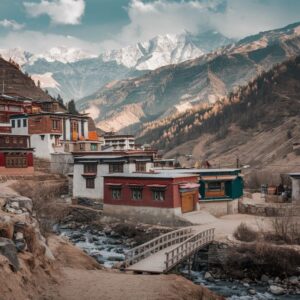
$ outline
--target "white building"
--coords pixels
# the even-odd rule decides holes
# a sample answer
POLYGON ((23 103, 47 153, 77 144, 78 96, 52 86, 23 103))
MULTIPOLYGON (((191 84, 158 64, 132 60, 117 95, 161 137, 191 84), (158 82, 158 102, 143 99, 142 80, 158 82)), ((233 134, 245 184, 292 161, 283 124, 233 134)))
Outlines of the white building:
POLYGON ((155 155, 155 151, 133 151, 121 152, 115 151, 117 152, 100 152, 94 155, 86 155, 74 157, 73 186, 73 197, 75 198, 84 197, 97 200, 103 199, 104 191, 104 180, 103 176, 115 173, 132 173, 136 172, 139 173, 149 172, 153 167, 153 160, 155 155))
POLYGON ((133 135, 120 135, 110 134, 106 134, 103 136, 104 142, 104 148, 106 148, 110 150, 130 150, 135 149, 135 139, 133 135))
POLYGON ((65 144, 68 142, 74 142, 88 139, 89 135, 88 126, 88 116, 76 115, 60 112, 40 112, 42 113, 30 114, 24 114, 12 116, 10 118, 10 123, 12 127, 12 133, 19 135, 30 135, 31 147, 35 148, 35 156, 46 159, 51 159, 51 154, 65 152, 65 144))

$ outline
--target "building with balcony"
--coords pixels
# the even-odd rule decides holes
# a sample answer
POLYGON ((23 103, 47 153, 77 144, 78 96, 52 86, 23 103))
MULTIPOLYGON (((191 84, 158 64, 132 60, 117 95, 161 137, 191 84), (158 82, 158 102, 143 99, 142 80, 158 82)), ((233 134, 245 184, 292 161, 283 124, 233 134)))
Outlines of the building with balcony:
POLYGON ((130 150, 135 149, 135 139, 133 135, 123 135, 109 134, 105 134, 104 136, 103 134, 104 144, 105 148, 109 150, 107 151, 112 151, 116 150, 119 151, 126 150, 130 150))
POLYGON ((116 173, 122 173, 126 174, 131 173, 142 173, 149 172, 153 167, 153 160, 156 154, 155 151, 137 151, 121 151, 90 153, 74 153, 73 187, 73 197, 78 198, 83 197, 98 200, 103 199, 104 193, 104 185, 103 181, 105 175, 116 173))

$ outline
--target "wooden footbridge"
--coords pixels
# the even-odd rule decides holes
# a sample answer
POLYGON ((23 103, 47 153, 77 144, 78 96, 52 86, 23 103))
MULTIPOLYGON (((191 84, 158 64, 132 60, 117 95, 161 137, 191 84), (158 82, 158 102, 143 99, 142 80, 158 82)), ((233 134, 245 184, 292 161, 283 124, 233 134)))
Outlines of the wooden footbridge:
POLYGON ((195 227, 187 227, 167 233, 132 249, 126 253, 126 270, 153 273, 165 273, 169 271, 182 261, 194 254, 198 250, 206 246, 214 240, 214 228, 209 229, 202 231, 197 230, 195 227))

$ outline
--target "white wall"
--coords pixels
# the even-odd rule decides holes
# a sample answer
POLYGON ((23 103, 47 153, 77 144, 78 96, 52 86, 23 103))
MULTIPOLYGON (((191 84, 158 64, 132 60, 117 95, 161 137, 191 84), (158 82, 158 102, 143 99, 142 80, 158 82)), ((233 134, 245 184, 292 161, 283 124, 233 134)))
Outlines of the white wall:
MULTIPOLYGON (((14 119, 15 123, 15 128, 12 128, 12 134, 21 135, 28 135, 28 119, 26 118, 18 118, 18 119, 14 119), (21 127, 19 127, 17 126, 18 122, 19 119, 21 121, 21 127), (23 120, 25 119, 26 121, 26 127, 23 126, 23 120)), ((10 124, 12 125, 12 120, 10 120, 10 124)))
POLYGON ((88 121, 84 121, 84 136, 87 140, 88 136, 88 121))
MULTIPOLYGON (((97 164, 97 175, 95 179, 95 189, 86 189, 86 180, 82 175, 84 171, 83 164, 74 164, 73 183, 73 197, 85 197, 95 199, 103 199, 104 195, 104 176, 109 174, 109 164, 97 164)), ((136 166, 134 162, 127 164, 126 162, 124 165, 124 173, 132 173, 136 171, 136 166)), ((150 162, 146 164, 146 171, 150 170, 154 165, 150 162)))
POLYGON ((294 177, 290 178, 292 179, 292 202, 295 203, 300 203, 300 179, 296 178, 292 178, 294 177))
POLYGON ((66 140, 71 140, 70 127, 70 120, 68 119, 66 119, 66 140))
POLYGON ((50 134, 44 134, 44 138, 43 141, 40 134, 32 134, 31 136, 30 134, 31 146, 31 147, 35 148, 34 155, 39 158, 51 159, 51 153, 55 152, 54 151, 52 144, 53 144, 55 140, 54 139, 50 139, 50 134))

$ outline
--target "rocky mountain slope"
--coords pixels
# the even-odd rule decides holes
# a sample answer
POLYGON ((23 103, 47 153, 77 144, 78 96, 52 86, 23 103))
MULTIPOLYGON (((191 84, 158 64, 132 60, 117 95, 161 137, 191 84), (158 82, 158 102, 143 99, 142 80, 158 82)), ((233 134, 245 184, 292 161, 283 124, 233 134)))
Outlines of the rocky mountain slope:
POLYGON ((166 66, 150 72, 140 77, 109 83, 94 94, 79 101, 78 106, 82 109, 88 108, 97 112, 96 122, 102 130, 119 130, 136 132, 141 123, 155 120, 183 111, 201 103, 214 103, 239 86, 247 83, 263 71, 268 70, 274 65, 282 62, 291 57, 300 53, 300 22, 283 28, 260 33, 242 40, 234 45, 226 47, 220 50, 180 64, 166 66))
POLYGON ((25 74, 20 70, 19 66, 13 63, 0 58, 0 81, 1 87, 0 92, 9 95, 18 95, 31 98, 37 100, 48 100, 52 98, 44 92, 41 88, 37 87, 35 83, 29 76, 25 74))
POLYGON ((33 54, 20 49, 0 49, 0 54, 7 60, 12 59, 22 66, 23 70, 29 73, 35 81, 40 80, 42 88, 48 89, 51 94, 55 95, 59 94, 68 101, 72 98, 79 99, 91 94, 108 82, 142 75, 145 70, 152 70, 156 68, 174 63, 179 63, 202 55, 215 49, 233 42, 233 40, 229 39, 217 32, 208 31, 198 35, 194 35, 188 32, 176 35, 163 35, 157 36, 148 41, 138 43, 124 48, 106 51, 102 54, 92 53, 79 49, 74 48, 58 47, 52 48, 46 52, 37 54, 33 54))
POLYGON ((236 166, 236 159, 253 170, 268 169, 284 172, 298 171, 300 164, 300 152, 292 145, 300 142, 300 84, 300 56, 279 65, 260 75, 254 80, 243 86, 223 100, 211 105, 201 105, 184 113, 155 122, 146 124, 138 140, 139 143, 149 143, 153 146, 164 150, 166 157, 177 157, 185 165, 193 165, 202 161, 208 160, 215 166, 232 167, 236 166))

